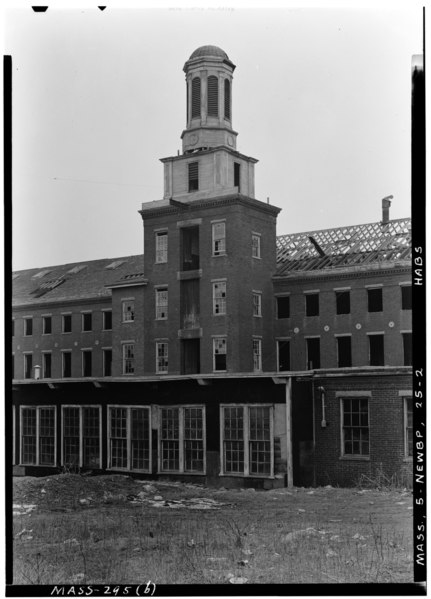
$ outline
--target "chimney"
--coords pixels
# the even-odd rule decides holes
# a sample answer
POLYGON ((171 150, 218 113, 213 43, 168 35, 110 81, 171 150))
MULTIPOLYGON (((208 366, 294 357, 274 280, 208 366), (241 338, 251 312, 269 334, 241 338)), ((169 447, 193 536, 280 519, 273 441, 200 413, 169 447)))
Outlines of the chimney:
POLYGON ((390 200, 394 197, 391 195, 382 199, 382 224, 388 224, 389 220, 390 220, 389 215, 389 209, 391 205, 391 201, 390 200))

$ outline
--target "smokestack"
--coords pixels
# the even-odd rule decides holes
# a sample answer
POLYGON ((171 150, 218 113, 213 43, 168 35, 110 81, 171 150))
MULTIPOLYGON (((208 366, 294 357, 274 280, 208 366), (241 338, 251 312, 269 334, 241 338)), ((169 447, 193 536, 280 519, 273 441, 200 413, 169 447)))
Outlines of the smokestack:
POLYGON ((389 214, 389 209, 391 205, 391 201, 390 200, 394 197, 391 195, 382 199, 382 224, 386 224, 390 221, 389 214))

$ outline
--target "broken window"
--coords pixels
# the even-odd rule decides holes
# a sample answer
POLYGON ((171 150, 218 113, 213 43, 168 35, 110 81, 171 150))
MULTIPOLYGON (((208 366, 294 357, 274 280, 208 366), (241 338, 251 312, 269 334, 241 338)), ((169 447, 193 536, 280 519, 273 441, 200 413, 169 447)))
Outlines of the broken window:
POLYGON ((85 312, 87 313, 82 313, 82 330, 83 332, 87 332, 92 331, 92 313, 90 312, 85 312))
POLYGON ((411 285, 402 285, 401 288, 401 306, 402 310, 411 310, 412 308, 412 289, 411 285))
POLYGON ((182 258, 181 262, 181 270, 186 271, 195 270, 199 269, 199 226, 194 227, 181 227, 181 254, 182 258))
POLYGON ((290 297, 288 296, 280 296, 276 298, 277 306, 277 317, 278 319, 289 318, 290 316, 290 297))
POLYGON ((219 281, 213 283, 213 315, 226 315, 226 281, 219 281))
POLYGON ((253 339, 253 368, 254 372, 261 372, 262 368, 262 343, 261 339, 253 339))
POLYGON ((368 312, 381 312, 383 309, 383 305, 382 288, 373 288, 367 289, 368 299, 368 312))
POLYGON ((306 338, 307 358, 307 369, 320 369, 320 338, 316 337, 312 338, 306 338))
POLYGON ((49 406, 47 407, 21 407, 21 464, 28 465, 55 466, 55 407, 49 406))
POLYGON ((135 304, 133 299, 129 299, 131 300, 126 300, 122 301, 122 314, 123 322, 133 322, 135 318, 135 304))
POLYGON ((306 311, 306 316, 310 317, 311 316, 318 316, 319 314, 319 294, 317 293, 310 293, 305 295, 306 311))
POLYGON ((290 371, 290 340, 277 340, 278 356, 278 371, 290 371))
POLYGON ((156 373, 160 374, 161 373, 168 373, 168 342, 156 342, 156 373))
POLYGON ((89 406, 85 407, 75 406, 65 406, 63 409, 63 425, 62 429, 63 441, 63 465, 70 467, 70 466, 90 468, 100 468, 100 451, 101 447, 100 434, 100 407, 96 406, 89 406))
POLYGON ((155 290, 156 308, 156 320, 166 320, 168 317, 168 288, 160 288, 155 290))
POLYGON ((155 241, 156 239, 156 263, 167 263, 168 259, 168 231, 162 231, 160 232, 156 232, 155 241))
POLYGON ((122 347, 123 347, 123 374, 133 374, 135 370, 135 364, 134 347, 135 349, 134 343, 124 343, 122 347))
POLYGON ((109 421, 109 446, 108 467, 114 469, 144 471, 148 472, 150 468, 150 408, 138 407, 109 407, 108 415, 109 421))
POLYGON ((384 366, 384 334, 368 334, 369 342, 369 362, 370 366, 384 366))
POLYGON ((343 455, 350 456, 348 455, 369 456, 369 430, 368 407, 368 398, 344 398, 342 401, 342 422, 343 444, 343 455))
POLYGON ((225 254, 226 250, 226 239, 225 226, 225 222, 212 223, 212 252, 213 256, 217 256, 225 254))
POLYGON ((344 290, 335 292, 336 298, 336 315, 345 314, 350 314, 350 290, 344 290))
POLYGON ((412 333, 408 332, 406 333, 402 333, 403 345, 404 362, 404 366, 412 366, 412 333))
POLYGON ((225 337, 217 337, 213 339, 213 371, 226 371, 226 352, 227 342, 225 337))
POLYGON ((62 354, 62 377, 65 378, 70 378, 71 376, 71 365, 72 355, 71 351, 63 351, 62 354))
POLYGON ((337 336, 337 349, 338 363, 338 367, 352 367, 352 355, 351 340, 351 336, 337 336))
POLYGON ((200 327, 200 294, 199 279, 181 280, 180 289, 181 294, 180 299, 180 310, 181 314, 182 328, 187 329, 195 329, 200 327))

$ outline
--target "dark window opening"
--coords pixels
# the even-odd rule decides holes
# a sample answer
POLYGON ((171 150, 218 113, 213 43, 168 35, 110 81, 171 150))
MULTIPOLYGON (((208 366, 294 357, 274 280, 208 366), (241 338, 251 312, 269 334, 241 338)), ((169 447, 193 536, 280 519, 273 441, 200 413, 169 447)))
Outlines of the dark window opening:
POLYGON ((240 163, 238 163, 234 162, 234 187, 237 187, 238 189, 238 194, 240 191, 240 167, 241 167, 240 163))
POLYGON ((51 334, 52 332, 52 318, 49 316, 45 316, 47 317, 43 317, 43 334, 51 334))
POLYGON ((72 356, 71 352, 63 352, 63 378, 70 378, 71 376, 71 360, 72 356))
POLYGON ((90 351, 83 351, 82 353, 83 365, 82 363, 83 369, 83 376, 86 377, 91 377, 92 375, 92 352, 90 351))
POLYGON ((200 374, 200 339, 189 339, 187 340, 183 340, 181 345, 182 349, 182 370, 181 374, 200 374))
POLYGON ((197 77, 192 80, 192 118, 197 118, 201 116, 201 81, 199 77, 197 77))
POLYGON ((182 259, 181 270, 187 271, 190 270, 195 270, 199 269, 199 227, 186 227, 181 229, 181 236, 182 252, 181 250, 182 259))
POLYGON ((33 322, 32 318, 28 318, 24 319, 24 335, 27 336, 31 336, 33 332, 33 322))
POLYGON ((14 337, 15 335, 15 322, 16 321, 12 320, 11 332, 11 336, 14 337))
POLYGON ((199 285, 199 279, 193 279, 181 281, 180 309, 182 328, 187 329, 195 329, 200 327, 200 308, 199 285))
POLYGON ((92 329, 92 314, 90 313, 83 313, 82 316, 82 329, 84 332, 93 330, 92 329))
POLYGON ((103 314, 103 329, 106 330, 112 330, 112 311, 104 311, 103 314))
POLYGON ((338 367, 342 368, 343 367, 352 367, 352 361, 351 336, 343 336, 341 337, 337 337, 338 362, 338 367))
POLYGON ((307 346, 307 369, 320 369, 320 338, 306 338, 307 346))
POLYGON ((11 374, 13 380, 15 377, 15 355, 12 355, 11 364, 11 374))
POLYGON ((207 81, 208 85, 208 116, 218 116, 218 78, 215 76, 209 76, 207 81))
POLYGON ((402 334, 403 342, 404 364, 406 366, 411 366, 412 364, 412 333, 404 333, 402 334))
POLYGON ((230 120, 231 119, 230 100, 231 93, 230 92, 230 81, 227 79, 225 79, 224 84, 224 108, 225 118, 230 120))
POLYGON ((28 379, 32 378, 32 357, 34 357, 30 354, 25 354, 24 357, 24 375, 25 379, 28 379))
POLYGON ((111 376, 112 370, 112 350, 110 349, 105 349, 107 350, 103 350, 103 376, 111 376))
POLYGON ((284 341, 278 341, 278 371, 290 371, 290 341, 286 340, 284 341))
POLYGON ((379 312, 383 310, 382 288, 378 288, 374 289, 367 289, 368 295, 368 312, 379 312))
POLYGON ((43 378, 51 378, 52 374, 51 375, 52 355, 49 353, 44 353, 43 356, 43 378))
POLYGON ((282 297, 277 297, 277 317, 278 319, 289 318, 290 316, 290 298, 289 296, 286 296, 282 297))
POLYGON ((336 314, 350 314, 350 291, 337 291, 336 294, 336 314))
POLYGON ((320 294, 316 293, 305 294, 306 308, 306 316, 318 316, 319 314, 319 295, 320 294))
POLYGON ((199 181, 198 166, 198 162, 188 163, 188 176, 189 188, 189 192, 196 191, 199 189, 199 181))
POLYGON ((72 316, 71 314, 63 315, 63 333, 68 333, 72 332, 72 316))
POLYGON ((376 334, 378 335, 369 335, 369 362, 371 366, 384 366, 384 335, 376 334))
POLYGON ((412 308, 412 289, 410 285, 405 285, 407 286, 401 286, 401 301, 402 309, 405 310, 411 310, 412 308))

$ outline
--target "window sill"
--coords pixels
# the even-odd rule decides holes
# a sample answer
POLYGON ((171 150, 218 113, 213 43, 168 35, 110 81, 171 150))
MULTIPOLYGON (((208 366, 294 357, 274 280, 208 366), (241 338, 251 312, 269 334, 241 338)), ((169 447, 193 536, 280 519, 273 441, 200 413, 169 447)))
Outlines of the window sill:
POLYGON ((253 259, 259 260, 263 259, 259 256, 252 256, 253 259))
POLYGON ((262 318, 262 315, 261 314, 259 315, 254 314, 253 317, 256 318, 262 318))
POLYGON ((206 471, 189 471, 169 470, 157 470, 157 474, 160 475, 170 474, 177 475, 182 475, 186 476, 190 475, 197 476, 206 476, 206 471))
POLYGON ((344 461, 359 461, 366 462, 370 461, 370 456, 354 455, 344 455, 339 457, 339 460, 344 461))
POLYGON ((222 253, 218 254, 212 254, 212 257, 216 258, 221 257, 226 257, 227 255, 227 253, 222 253))
POLYGON ((214 375, 215 374, 220 373, 227 373, 227 370, 213 370, 214 375))
POLYGON ((413 461, 413 456, 406 456, 408 457, 404 457, 403 460, 404 463, 412 463, 413 461))
POLYGON ((271 475, 254 474, 234 473, 219 473, 220 478, 221 477, 230 477, 251 478, 255 478, 264 479, 275 480, 275 476, 271 475))
POLYGON ((107 467, 106 470, 110 471, 129 472, 135 473, 133 472, 140 473, 151 474, 150 470, 134 469, 115 467, 107 467))

